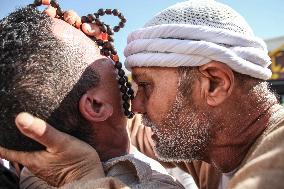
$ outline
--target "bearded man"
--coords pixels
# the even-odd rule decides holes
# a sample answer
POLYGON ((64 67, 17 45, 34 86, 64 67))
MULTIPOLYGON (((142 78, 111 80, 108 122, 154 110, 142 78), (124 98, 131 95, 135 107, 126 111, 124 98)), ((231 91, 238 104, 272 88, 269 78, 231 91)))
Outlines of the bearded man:
MULTIPOLYGON (((154 150, 157 156, 163 161, 183 161, 180 166, 192 174, 199 188, 283 188, 284 168, 283 156, 284 152, 284 112, 283 107, 279 105, 275 96, 270 90, 266 81, 271 75, 271 71, 267 68, 270 62, 264 42, 255 36, 246 22, 239 14, 229 7, 211 0, 194 0, 177 4, 159 13, 142 28, 129 35, 128 44, 125 51, 126 59, 126 65, 132 72, 134 81, 138 84, 138 90, 132 105, 133 110, 143 115, 143 123, 153 129, 154 150), (211 172, 218 172, 222 174, 220 180, 217 175, 210 177, 211 172)), ((25 164, 34 163, 25 159, 29 154, 20 154, 22 157, 14 157, 17 153, 1 149, 1 155, 13 160, 17 160, 25 164)), ((39 141, 39 137, 34 127, 29 127, 28 132, 22 129, 29 125, 22 121, 18 126, 23 133, 39 141)), ((48 138, 46 132, 43 132, 44 138, 48 138)), ((37 124, 44 128, 51 128, 37 124)), ((33 121, 32 126, 37 125, 33 121)))
MULTIPOLYGON (((153 157, 150 145, 144 145, 153 143, 153 149, 158 159, 167 162, 185 162, 176 164, 191 174, 200 188, 283 188, 284 168, 283 160, 284 148, 283 138, 284 134, 284 111, 277 101, 276 97, 270 89, 266 80, 270 78, 272 72, 267 68, 270 62, 264 42, 255 36, 247 23, 239 14, 229 7, 214 1, 198 1, 194 0, 177 4, 161 12, 148 22, 145 27, 131 33, 128 38, 128 44, 125 50, 126 65, 132 72, 133 80, 138 84, 138 90, 135 98, 132 102, 133 111, 142 114, 142 124, 152 129, 153 133, 152 138, 147 137, 141 138, 134 136, 143 134, 132 134, 132 141, 146 154, 153 157)), ((145 136, 149 135, 145 129, 139 129, 145 136)))

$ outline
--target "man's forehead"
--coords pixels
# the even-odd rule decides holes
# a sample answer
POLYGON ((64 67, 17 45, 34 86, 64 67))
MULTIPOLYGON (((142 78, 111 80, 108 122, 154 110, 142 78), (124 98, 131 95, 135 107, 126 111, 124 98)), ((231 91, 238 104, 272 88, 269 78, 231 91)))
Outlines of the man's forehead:
POLYGON ((165 74, 169 72, 167 71, 176 71, 177 69, 178 68, 168 67, 133 67, 132 70, 132 76, 133 80, 143 79, 146 78, 150 78, 159 77, 160 74, 165 74))
POLYGON ((132 68, 132 76, 133 80, 138 80, 144 78, 149 77, 151 72, 151 69, 144 67, 136 67, 132 68))

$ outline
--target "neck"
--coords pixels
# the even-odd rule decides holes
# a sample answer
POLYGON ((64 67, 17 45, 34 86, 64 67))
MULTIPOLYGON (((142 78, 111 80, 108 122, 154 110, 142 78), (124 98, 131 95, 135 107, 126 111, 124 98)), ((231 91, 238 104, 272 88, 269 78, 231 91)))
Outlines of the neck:
POLYGON ((233 106, 235 108, 229 107, 232 109, 225 111, 229 113, 225 115, 220 116, 218 123, 225 123, 219 126, 219 130, 214 134, 214 142, 211 149, 209 153, 210 160, 208 161, 212 164, 222 172, 230 172, 236 169, 240 164, 247 154, 250 148, 255 142, 257 138, 261 135, 266 128, 268 124, 269 119, 273 113, 279 109, 279 105, 276 100, 276 99, 257 104, 255 100, 253 100, 251 105, 244 105, 243 101, 244 102, 250 102, 250 99, 241 99, 242 103, 238 102, 234 102, 241 104, 233 106), (240 106, 246 106, 241 108, 242 109, 237 108, 240 106))
POLYGON ((129 148, 130 144, 125 124, 124 126, 118 126, 114 127, 113 125, 105 124, 106 125, 100 124, 99 126, 95 126, 95 129, 93 133, 95 141, 95 142, 94 146, 100 157, 101 161, 106 161, 112 158, 122 156, 129 153, 129 148))

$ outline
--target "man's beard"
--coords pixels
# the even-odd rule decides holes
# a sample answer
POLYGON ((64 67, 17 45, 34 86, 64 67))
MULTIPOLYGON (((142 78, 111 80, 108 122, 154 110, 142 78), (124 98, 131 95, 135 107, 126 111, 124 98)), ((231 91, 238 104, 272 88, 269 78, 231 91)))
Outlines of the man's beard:
POLYGON ((176 100, 171 108, 166 115, 161 124, 157 125, 152 122, 147 115, 142 115, 142 123, 146 126, 151 127, 153 131, 157 138, 156 140, 154 139, 155 144, 154 151, 157 157, 162 161, 185 161, 189 162, 193 160, 204 160, 209 143, 211 131, 210 133, 210 129, 212 126, 212 122, 206 112, 202 112, 193 104, 192 100, 187 100, 179 94, 176 100))

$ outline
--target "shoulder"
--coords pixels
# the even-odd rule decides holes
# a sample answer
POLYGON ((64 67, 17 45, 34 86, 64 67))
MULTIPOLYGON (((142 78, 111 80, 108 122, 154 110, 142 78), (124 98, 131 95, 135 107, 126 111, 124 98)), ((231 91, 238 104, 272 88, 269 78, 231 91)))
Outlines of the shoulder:
POLYGON ((246 159, 239 170, 236 173, 230 183, 230 188, 253 188, 272 188, 277 189, 284 188, 284 181, 283 183, 284 175, 284 137, 284 116, 282 116, 276 121, 275 117, 275 122, 257 141, 248 154, 246 159))
POLYGON ((162 165, 156 161, 144 155, 137 150, 132 154, 130 154, 112 159, 104 164, 104 168, 107 176, 109 177, 113 177, 117 178, 127 185, 133 188, 157 189, 162 188, 183 188, 183 186, 179 183, 174 178, 170 176, 162 165))

